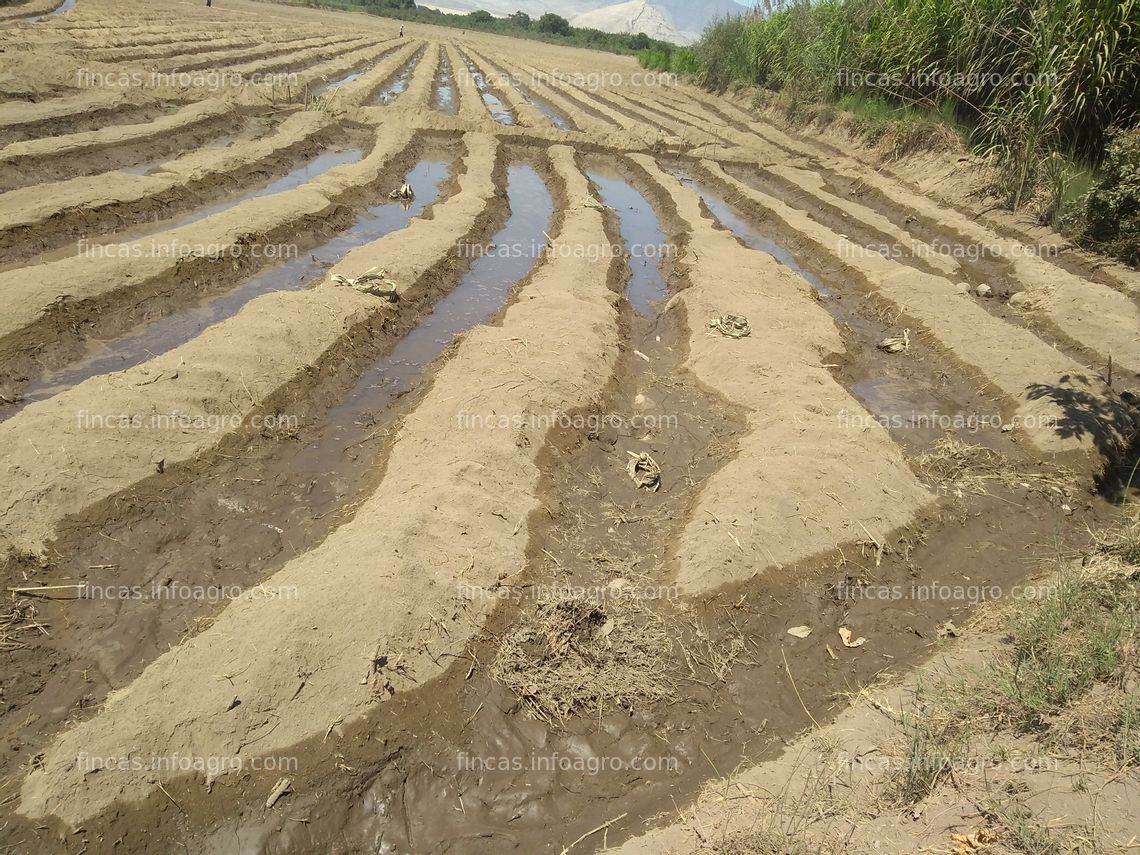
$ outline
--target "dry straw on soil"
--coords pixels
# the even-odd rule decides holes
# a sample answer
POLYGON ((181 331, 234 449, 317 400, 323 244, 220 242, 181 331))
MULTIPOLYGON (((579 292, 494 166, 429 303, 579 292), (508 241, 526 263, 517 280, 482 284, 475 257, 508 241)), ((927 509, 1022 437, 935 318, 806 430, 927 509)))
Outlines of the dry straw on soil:
POLYGON ((1020 488, 1064 496, 1076 477, 1073 473, 1063 468, 1034 463, 1031 468, 1021 466, 1001 453, 988 447, 968 444, 949 436, 935 441, 934 450, 919 457, 917 463, 920 470, 941 486, 959 494, 988 495, 988 486, 995 484, 1006 488, 1020 488))
POLYGON ((530 617, 502 638, 491 675, 521 698, 533 714, 545 720, 562 722, 580 712, 599 712, 662 700, 672 694, 676 684, 670 676, 676 669, 673 634, 663 618, 650 611, 637 597, 616 596, 598 600, 579 593, 539 604, 530 617))

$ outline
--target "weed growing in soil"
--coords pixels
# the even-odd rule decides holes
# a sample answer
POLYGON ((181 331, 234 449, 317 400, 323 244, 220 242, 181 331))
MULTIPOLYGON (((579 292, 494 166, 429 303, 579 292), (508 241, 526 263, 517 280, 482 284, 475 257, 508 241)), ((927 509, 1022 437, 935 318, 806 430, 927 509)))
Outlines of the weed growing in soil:
MULTIPOLYGON (((1007 635, 1002 653, 961 679, 921 687, 916 693, 912 715, 902 717, 902 728, 909 762, 895 772, 888 788, 899 804, 914 804, 927 796, 949 773, 976 736, 1001 734, 1026 735, 1047 748, 1079 751, 1082 756, 1128 765, 1140 759, 1140 695, 1136 688, 1138 647, 1140 628, 1140 505, 1128 507, 1119 527, 1101 534, 1082 563, 1061 560, 1052 574, 1034 589, 1040 596, 1015 599, 999 607, 1007 635)), ((1052 851, 1038 848, 1017 851, 1052 851)))

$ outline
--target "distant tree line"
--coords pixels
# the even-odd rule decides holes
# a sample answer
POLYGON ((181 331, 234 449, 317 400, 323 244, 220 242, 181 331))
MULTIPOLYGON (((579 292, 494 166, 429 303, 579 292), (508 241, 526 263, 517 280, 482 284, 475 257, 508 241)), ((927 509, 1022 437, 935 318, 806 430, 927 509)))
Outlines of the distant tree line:
POLYGON ((641 51, 654 50, 669 53, 675 48, 672 44, 664 41, 652 39, 645 34, 610 33, 591 28, 573 27, 565 17, 552 13, 546 13, 536 19, 521 10, 505 17, 496 17, 484 10, 476 10, 467 14, 446 13, 416 5, 413 0, 316 0, 315 4, 345 9, 360 8, 370 13, 404 21, 433 24, 537 40, 557 44, 601 50, 621 54, 636 54, 641 51))

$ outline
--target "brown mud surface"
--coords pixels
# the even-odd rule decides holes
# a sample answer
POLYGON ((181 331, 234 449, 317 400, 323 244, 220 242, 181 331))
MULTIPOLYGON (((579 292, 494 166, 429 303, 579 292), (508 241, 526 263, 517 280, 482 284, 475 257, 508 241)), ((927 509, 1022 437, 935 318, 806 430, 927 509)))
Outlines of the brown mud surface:
POLYGON ((978 603, 1014 592, 1043 556, 1077 553, 1114 514, 1137 456, 1140 332, 1128 278, 1071 254, 1023 251, 1034 236, 928 199, 822 140, 799 139, 724 96, 646 81, 633 59, 441 29, 365 16, 243 0, 165 5, 84 0, 55 16, 0 27, 0 55, 17 55, 0 80, 15 100, 0 107, 0 446, 0 615, 1 853, 596 852, 688 818, 710 781, 779 758, 803 731, 845 716, 861 689, 923 665, 948 620, 961 627, 978 603), (124 88, 92 85, 81 69, 138 73, 124 88), (952 468, 952 451, 989 449, 989 469, 952 468), (129 248, 121 257, 82 257, 74 242, 129 248), (172 71, 241 73, 231 80, 151 78, 172 71), (745 315, 750 334, 730 338, 729 315, 745 315), (414 197, 388 198, 406 180, 414 197))

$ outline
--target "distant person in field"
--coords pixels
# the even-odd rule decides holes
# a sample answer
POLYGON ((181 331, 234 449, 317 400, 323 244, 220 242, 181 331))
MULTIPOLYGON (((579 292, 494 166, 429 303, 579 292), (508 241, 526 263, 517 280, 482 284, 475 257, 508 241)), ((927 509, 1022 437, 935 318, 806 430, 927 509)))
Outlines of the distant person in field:
POLYGON ((399 37, 403 38, 404 34, 404 27, 402 24, 399 31, 399 37))

